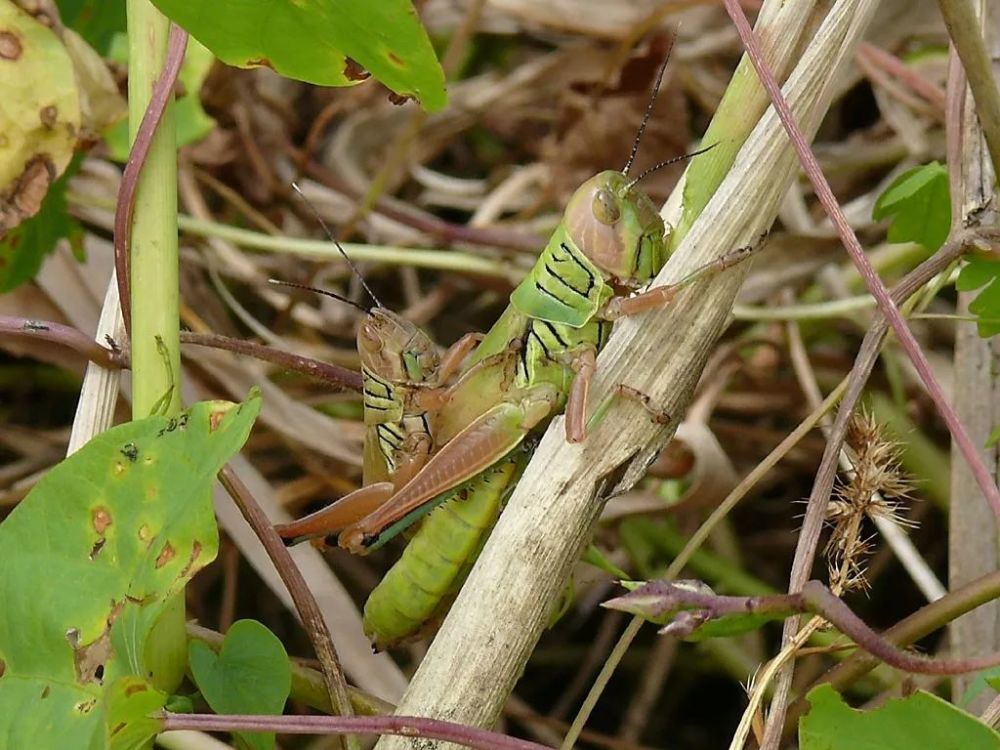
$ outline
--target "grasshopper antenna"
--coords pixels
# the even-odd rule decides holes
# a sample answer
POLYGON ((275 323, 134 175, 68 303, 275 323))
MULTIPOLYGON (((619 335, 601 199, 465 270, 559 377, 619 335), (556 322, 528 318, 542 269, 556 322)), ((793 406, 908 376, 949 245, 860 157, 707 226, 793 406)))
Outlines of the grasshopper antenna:
MULTIPOLYGON (((356 265, 336 238, 315 206, 304 194, 297 183, 293 181, 291 186, 304 202, 318 222, 330 240, 336 247, 360 282, 363 288, 375 303, 376 307, 384 307, 378 298, 368 285, 356 265)), ((339 299, 344 299, 328 293, 313 288, 312 291, 331 295, 339 299)))
POLYGON ((631 189, 643 179, 650 174, 660 169, 675 163, 692 158, 705 153, 716 147, 719 143, 714 143, 698 150, 679 156, 674 157, 661 162, 643 171, 640 175, 629 182, 626 186, 626 191, 631 189))
POLYGON ((640 143, 657 98, 664 74, 671 55, 672 49, 676 40, 676 32, 671 36, 670 44, 664 59, 659 68, 651 94, 644 114, 632 146, 630 154, 626 163, 621 173, 626 177, 637 155, 640 143))
POLYGON ((347 304, 367 314, 371 311, 360 304, 351 300, 336 293, 326 290, 306 285, 271 278, 267 281, 273 285, 310 291, 322 295, 327 296, 347 304))

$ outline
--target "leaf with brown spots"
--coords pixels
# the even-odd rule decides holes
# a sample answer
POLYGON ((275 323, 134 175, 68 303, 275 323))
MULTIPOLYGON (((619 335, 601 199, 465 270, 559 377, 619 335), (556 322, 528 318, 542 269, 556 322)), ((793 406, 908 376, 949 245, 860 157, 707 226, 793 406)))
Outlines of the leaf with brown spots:
POLYGON ((321 85, 348 86, 357 84, 360 70, 367 71, 396 94, 418 99, 426 109, 433 111, 443 108, 446 103, 443 74, 426 31, 421 24, 410 0, 340 0, 336 4, 325 0, 299 0, 295 2, 249 3, 239 0, 217 0, 209 4, 199 0, 152 0, 157 7, 228 64, 243 67, 266 66, 285 76, 321 85))
POLYGON ((0 89, 3 93, 4 106, 0 107, 0 131, 3 135, 4 148, 0 150, 0 238, 23 221, 37 213, 50 186, 68 166, 74 151, 80 126, 80 102, 71 59, 55 32, 12 3, 0 3, 0 89))
POLYGON ((159 719, 150 716, 166 705, 167 696, 139 677, 127 676, 120 679, 108 689, 105 697, 106 725, 104 746, 111 750, 131 750, 148 746, 149 740, 155 736, 160 730, 162 723, 159 719))
POLYGON ((244 442, 261 404, 255 395, 238 408, 227 402, 198 403, 181 419, 154 417, 112 428, 51 470, 0 526, 0 591, 5 592, 0 617, 0 735, 14 747, 34 747, 43 726, 49 747, 140 747, 126 742, 155 733, 157 727, 144 718, 150 709, 134 713, 132 706, 163 705, 159 694, 144 680, 151 663, 146 654, 147 636, 171 599, 180 592, 193 575, 216 556, 218 539, 210 493, 216 473, 244 442), (122 686, 121 679, 138 675, 111 700, 108 686, 122 686), (31 712, 17 709, 31 704, 31 712), (133 452, 143 460, 128 458, 133 452))

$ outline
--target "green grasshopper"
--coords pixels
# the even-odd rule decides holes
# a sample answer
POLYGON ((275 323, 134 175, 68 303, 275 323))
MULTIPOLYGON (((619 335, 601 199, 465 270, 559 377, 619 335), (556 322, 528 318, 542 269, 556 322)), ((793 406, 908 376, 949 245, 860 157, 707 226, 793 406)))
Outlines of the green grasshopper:
MULTIPOLYGON (((648 172, 632 179, 627 176, 638 146, 638 136, 624 170, 602 172, 582 184, 570 199, 561 222, 529 275, 512 293, 509 307, 486 335, 459 375, 457 382, 441 392, 438 407, 429 417, 436 451, 410 479, 373 511, 346 524, 344 515, 314 514, 313 530, 337 532, 338 545, 355 553, 366 553, 431 511, 401 558, 372 593, 365 606, 365 628, 379 649, 418 634, 447 608, 520 474, 526 459, 525 438, 541 431, 556 414, 565 409, 567 441, 583 441, 587 428, 586 402, 598 355, 616 318, 668 304, 682 286, 738 263, 747 255, 743 249, 697 271, 677 284, 628 296, 653 279, 668 259, 665 225, 651 200, 635 186, 648 172)), ((637 395, 622 387, 622 395, 637 395)))
MULTIPOLYGON (((335 293, 302 285, 273 280, 274 284, 307 290, 326 295, 360 309, 366 315, 357 332, 357 346, 361 362, 365 431, 363 454, 363 486, 319 511, 292 522, 275 526, 277 531, 289 544, 329 535, 330 526, 345 526, 377 509, 414 476, 430 455, 433 444, 427 412, 438 407, 443 393, 441 386, 457 368, 480 337, 474 334, 465 335, 441 356, 433 342, 419 327, 384 307, 358 272, 358 278, 375 304, 370 308, 365 308, 335 293)), ((337 243, 317 212, 317 217, 330 238, 337 243)), ((345 253, 352 270, 358 271, 345 253)))

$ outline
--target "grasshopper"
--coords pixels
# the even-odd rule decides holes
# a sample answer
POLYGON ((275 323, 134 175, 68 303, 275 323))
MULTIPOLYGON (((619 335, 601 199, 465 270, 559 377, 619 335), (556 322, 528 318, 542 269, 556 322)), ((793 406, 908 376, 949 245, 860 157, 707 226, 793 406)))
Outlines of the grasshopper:
MULTIPOLYGON (((633 179, 628 176, 645 123, 644 119, 625 169, 603 171, 583 183, 570 198, 562 219, 531 272, 511 294, 510 304, 460 371, 456 383, 436 391, 437 403, 428 411, 435 450, 414 474, 373 510, 352 520, 333 512, 343 500, 310 517, 313 531, 337 531, 337 543, 359 555, 377 547, 433 509, 394 567, 370 595, 365 607, 365 630, 379 649, 422 633, 449 606, 527 460, 526 438, 542 431, 555 415, 565 410, 566 439, 574 443, 585 439, 588 423, 586 403, 598 356, 616 319, 668 304, 682 286, 739 263, 749 252, 742 248, 697 271, 673 285, 638 291, 655 277, 668 259, 667 229, 653 202, 636 185, 650 170, 633 179)), ((643 398, 624 387, 618 393, 643 398)))
MULTIPOLYGON (((275 285, 304 289, 328 296, 356 307, 366 314, 356 338, 361 366, 365 430, 363 453, 363 486, 319 511, 289 523, 276 525, 276 530, 289 544, 330 535, 330 527, 345 526, 377 509, 410 480, 424 464, 431 452, 433 443, 427 412, 437 407, 444 391, 441 386, 456 370, 481 336, 467 333, 441 356, 429 336, 416 325, 384 307, 358 273, 358 278, 375 304, 369 309, 329 291, 272 279, 275 285)), ((330 238, 332 234, 317 213, 317 217, 330 238)), ((358 271, 345 253, 352 270, 358 271)))

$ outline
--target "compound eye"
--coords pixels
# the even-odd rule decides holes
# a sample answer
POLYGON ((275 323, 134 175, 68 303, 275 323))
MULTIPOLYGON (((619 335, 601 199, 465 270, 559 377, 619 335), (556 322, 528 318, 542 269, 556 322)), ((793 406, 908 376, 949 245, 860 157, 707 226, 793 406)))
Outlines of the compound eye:
POLYGON ((602 188, 595 193, 592 204, 592 210, 596 219, 603 224, 608 225, 612 225, 619 221, 621 215, 619 207, 615 197, 611 191, 602 188))

